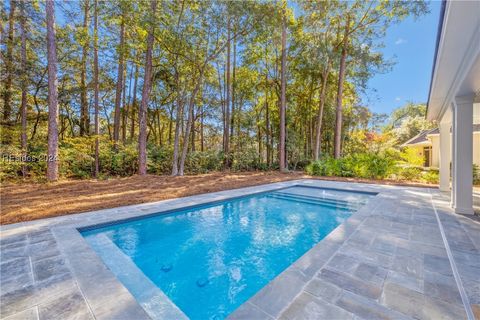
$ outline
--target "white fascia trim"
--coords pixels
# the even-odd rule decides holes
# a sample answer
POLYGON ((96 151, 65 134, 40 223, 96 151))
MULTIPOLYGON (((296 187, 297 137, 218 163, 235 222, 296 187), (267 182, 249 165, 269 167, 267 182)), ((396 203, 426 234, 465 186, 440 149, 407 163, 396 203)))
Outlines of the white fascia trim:
MULTIPOLYGON (((445 99, 439 114, 436 118, 441 119, 450 106, 459 88, 463 81, 466 77, 477 59, 480 59, 480 48, 477 37, 479 37, 480 31, 480 22, 478 22, 475 31, 472 36, 469 42, 469 45, 462 59, 462 63, 458 69, 453 82, 447 95, 445 99)), ((451 4, 452 2, 448 0, 447 4, 451 4)), ((474 91, 472 94, 473 95, 477 94, 474 91)))

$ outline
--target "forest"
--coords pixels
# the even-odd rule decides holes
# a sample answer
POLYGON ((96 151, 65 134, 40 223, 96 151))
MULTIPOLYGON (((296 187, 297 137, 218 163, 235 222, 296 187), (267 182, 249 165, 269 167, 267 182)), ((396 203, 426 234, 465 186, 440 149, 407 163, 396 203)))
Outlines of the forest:
POLYGON ((415 163, 410 154, 399 149, 400 145, 423 129, 431 127, 424 119, 425 105, 410 103, 390 115, 372 113, 360 96, 368 90, 368 80, 378 73, 388 72, 395 63, 382 55, 381 50, 387 28, 411 16, 419 17, 428 12, 428 3, 421 1, 272 1, 170 0, 130 1, 126 0, 30 1, 9 0, 1 4, 2 83, 1 88, 1 143, 2 161, 1 180, 54 181, 67 178, 79 179, 152 174, 176 176, 216 171, 271 170, 289 171, 304 170, 311 174, 384 178, 393 174, 411 179, 420 172, 399 171, 398 161, 415 163))

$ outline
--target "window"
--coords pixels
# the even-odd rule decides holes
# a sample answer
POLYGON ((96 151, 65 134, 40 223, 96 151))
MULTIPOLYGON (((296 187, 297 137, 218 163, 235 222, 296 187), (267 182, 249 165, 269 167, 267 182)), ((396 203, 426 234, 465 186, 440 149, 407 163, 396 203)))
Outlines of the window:
POLYGON ((424 167, 430 167, 431 163, 432 148, 431 146, 427 146, 423 148, 424 162, 424 167))

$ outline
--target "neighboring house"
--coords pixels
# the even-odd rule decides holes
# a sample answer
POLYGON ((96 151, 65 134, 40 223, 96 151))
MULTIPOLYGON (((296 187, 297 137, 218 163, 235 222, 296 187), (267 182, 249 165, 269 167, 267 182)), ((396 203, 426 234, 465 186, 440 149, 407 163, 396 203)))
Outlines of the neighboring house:
POLYGON ((465 214, 473 214, 473 181, 472 177, 474 152, 478 147, 478 140, 474 139, 474 109, 478 111, 480 100, 480 1, 445 1, 442 5, 438 36, 427 109, 427 120, 439 123, 439 160, 440 190, 450 191, 450 176, 451 178, 451 205, 456 213, 465 214))
MULTIPOLYGON (((413 149, 418 156, 423 158, 423 166, 426 167, 439 168, 440 164, 440 132, 439 128, 432 129, 423 131, 403 144, 402 147, 408 147, 409 149, 413 149)), ((473 125, 473 164, 480 166, 480 123, 478 123, 473 125)))

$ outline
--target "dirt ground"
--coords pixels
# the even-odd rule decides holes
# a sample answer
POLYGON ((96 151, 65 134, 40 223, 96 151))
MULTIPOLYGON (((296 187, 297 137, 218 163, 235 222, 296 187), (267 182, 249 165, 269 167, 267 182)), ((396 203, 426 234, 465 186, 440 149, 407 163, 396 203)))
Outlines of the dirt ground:
MULTIPOLYGON (((5 184, 1 186, 1 201, 0 224, 7 224, 69 214, 143 203, 224 190, 308 177, 299 172, 290 173, 268 172, 243 172, 241 173, 214 173, 201 175, 177 177, 149 175, 141 177, 136 176, 106 180, 70 180, 53 183, 35 183, 5 184)), ((328 180, 392 184, 399 184, 386 181, 375 181, 329 177, 328 180)))

